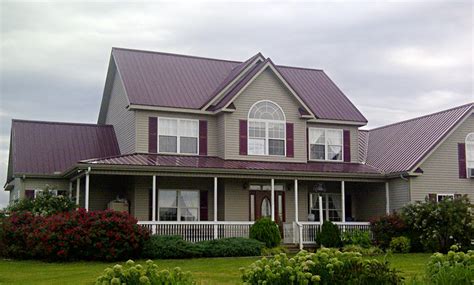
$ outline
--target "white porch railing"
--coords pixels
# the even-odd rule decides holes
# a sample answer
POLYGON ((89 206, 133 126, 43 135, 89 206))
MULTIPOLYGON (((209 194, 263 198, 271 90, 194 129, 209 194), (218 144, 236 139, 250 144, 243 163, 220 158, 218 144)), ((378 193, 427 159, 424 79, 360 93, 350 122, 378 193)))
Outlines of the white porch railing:
MULTIPOLYGON (((283 232, 284 236, 283 239, 285 243, 306 244, 315 244, 316 235, 321 226, 320 222, 300 222, 296 223, 294 222, 292 223, 285 223, 283 232)), ((339 228, 341 232, 358 230, 363 231, 370 231, 370 222, 334 222, 339 228)))
POLYGON ((156 221, 139 221, 138 224, 148 229, 152 235, 179 235, 185 240, 192 242, 196 242, 221 238, 236 237, 249 237, 249 231, 254 222, 238 221, 239 222, 225 221, 220 221, 216 222, 210 221, 188 222, 156 221))

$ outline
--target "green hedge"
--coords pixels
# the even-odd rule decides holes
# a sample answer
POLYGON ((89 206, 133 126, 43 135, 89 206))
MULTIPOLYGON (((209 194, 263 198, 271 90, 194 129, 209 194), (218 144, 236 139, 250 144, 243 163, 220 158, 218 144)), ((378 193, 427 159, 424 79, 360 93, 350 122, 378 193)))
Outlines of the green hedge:
POLYGON ((267 248, 271 248, 275 247, 279 245, 281 241, 281 237, 278 225, 274 222, 267 218, 258 219, 251 227, 249 235, 251 239, 255 239, 264 243, 267 248))
POLYGON ((144 258, 161 259, 178 259, 202 257, 227 257, 250 256, 260 256, 264 244, 254 239, 240 238, 228 238, 192 243, 184 240, 179 236, 152 236, 145 244, 142 254, 144 258))

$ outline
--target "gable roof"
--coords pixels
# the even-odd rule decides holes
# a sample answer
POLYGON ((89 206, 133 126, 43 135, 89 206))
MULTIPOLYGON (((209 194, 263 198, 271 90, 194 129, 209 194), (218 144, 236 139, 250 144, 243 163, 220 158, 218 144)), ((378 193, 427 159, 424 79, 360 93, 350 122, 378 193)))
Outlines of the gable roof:
POLYGON ((81 160, 96 157, 103 157, 115 155, 119 155, 120 153, 113 126, 109 125, 102 125, 70 123, 18 120, 12 120, 10 157, 12 166, 10 176, 17 174, 28 174, 51 175, 57 174, 66 170, 81 160))
POLYGON ((474 111, 474 102, 461 106, 420 117, 373 129, 369 131, 363 131, 359 132, 359 153, 366 153, 366 163, 387 173, 394 173, 414 171, 417 166, 436 146, 442 142, 447 135, 452 131, 474 111))
MULTIPOLYGON (((243 76, 242 72, 246 72, 248 65, 258 58, 264 58, 260 53, 243 62, 146 51, 112 48, 112 55, 124 85, 130 104, 137 105, 192 109, 200 109, 213 100, 215 96, 236 78, 240 76, 242 81, 249 76, 243 76)), ((319 119, 349 121, 364 123, 368 121, 322 70, 273 65, 307 106, 314 115, 319 119)), ((211 106, 210 110, 217 110, 216 106, 211 106)), ((232 99, 231 95, 226 96, 227 100, 232 99)), ((233 86, 242 85, 239 81, 233 86)))

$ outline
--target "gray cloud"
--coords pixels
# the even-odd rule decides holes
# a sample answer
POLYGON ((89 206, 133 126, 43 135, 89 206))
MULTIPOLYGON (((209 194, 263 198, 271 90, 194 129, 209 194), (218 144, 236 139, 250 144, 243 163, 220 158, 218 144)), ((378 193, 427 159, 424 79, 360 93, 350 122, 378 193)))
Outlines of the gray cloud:
MULTIPOLYGON (((6 3, 1 3, 0 108, 0 181, 5 181, 11 118, 88 122, 96 122, 111 47, 115 46, 243 60, 259 51, 270 57, 278 64, 320 68, 324 69, 369 120, 369 128, 473 101, 473 14, 471 1, 447 2, 382 3, 378 2, 258 3, 243 2, 219 3, 182 3, 160 3, 6 3)), ((0 207, 6 203, 7 195, 3 192, 0 196, 0 207)))

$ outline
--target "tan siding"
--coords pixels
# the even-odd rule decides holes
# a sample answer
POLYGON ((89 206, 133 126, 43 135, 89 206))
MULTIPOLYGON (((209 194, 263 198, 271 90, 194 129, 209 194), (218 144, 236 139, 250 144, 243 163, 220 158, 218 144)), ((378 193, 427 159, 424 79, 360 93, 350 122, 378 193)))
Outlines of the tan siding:
MULTIPOLYGON (((45 189, 48 184, 51 190, 69 190, 69 183, 67 180, 59 179, 32 179, 28 178, 24 180, 24 188, 22 188, 26 190, 45 189)), ((24 197, 24 191, 22 195, 21 197, 24 197)))
POLYGON ((225 156, 225 144, 226 140, 225 129, 225 122, 226 114, 220 114, 216 119, 216 123, 217 131, 216 129, 217 143, 217 156, 224 158, 225 156))
MULTIPOLYGON (((309 213, 308 208, 308 185, 304 182, 300 181, 298 185, 298 221, 307 221, 308 213, 309 213)), ((285 197, 286 201, 286 222, 291 222, 295 221, 295 214, 294 193, 295 195, 294 188, 294 181, 290 182, 291 186, 290 191, 286 191, 285 197)))
POLYGON ((471 201, 474 201, 474 179, 460 179, 458 171, 458 143, 464 143, 468 133, 474 132, 474 115, 472 115, 464 121, 422 164, 421 169, 425 172, 419 177, 411 178, 411 201, 420 201, 424 200, 428 193, 447 193, 468 194, 471 201))
POLYGON ((216 117, 208 115, 166 112, 150 111, 136 111, 136 138, 137 152, 141 152, 148 153, 148 123, 149 117, 165 117, 180 118, 200 120, 208 120, 208 156, 216 156, 218 152, 217 135, 217 122, 216 117))
POLYGON ((394 179, 389 181, 389 203, 390 211, 397 211, 410 202, 410 190, 409 185, 410 185, 409 181, 406 181, 401 179, 394 179))
POLYGON ((360 221, 367 221, 372 217, 383 215, 386 213, 385 183, 346 183, 346 194, 350 194, 353 204, 352 211, 352 215, 355 220, 360 221))
POLYGON ((293 96, 280 82, 273 72, 267 69, 248 86, 234 102, 236 109, 234 112, 226 115, 226 122, 225 145, 226 159, 239 159, 269 161, 293 161, 306 162, 305 139, 305 121, 300 118, 298 109, 300 105, 293 96), (252 105, 261 100, 271 100, 280 106, 283 110, 285 114, 287 122, 294 123, 294 135, 295 139, 294 146, 295 157, 291 158, 274 156, 243 156, 239 155, 239 120, 247 120, 249 111, 252 105))
POLYGON ((121 153, 123 154, 135 152, 135 113, 126 109, 128 105, 128 101, 126 97, 126 93, 119 75, 116 73, 111 91, 111 94, 105 123, 113 125, 115 130, 121 153))
POLYGON ((106 210, 109 202, 119 197, 127 199, 129 202, 134 201, 130 195, 130 190, 132 187, 133 177, 121 176, 95 175, 90 175, 90 181, 89 206, 90 210, 106 210))
POLYGON ((307 125, 308 128, 312 127, 313 128, 327 128, 331 129, 350 130, 350 134, 351 154, 351 162, 358 163, 359 156, 358 149, 358 135, 359 137, 358 127, 349 125, 336 124, 316 123, 308 122, 307 125))
POLYGON ((249 194, 248 190, 244 190, 243 187, 244 181, 236 179, 225 179, 225 221, 249 221, 249 194))
POLYGON ((136 219, 143 221, 149 220, 149 192, 152 186, 152 176, 138 176, 134 178, 134 196, 133 198, 135 202, 134 205, 134 215, 136 219))

